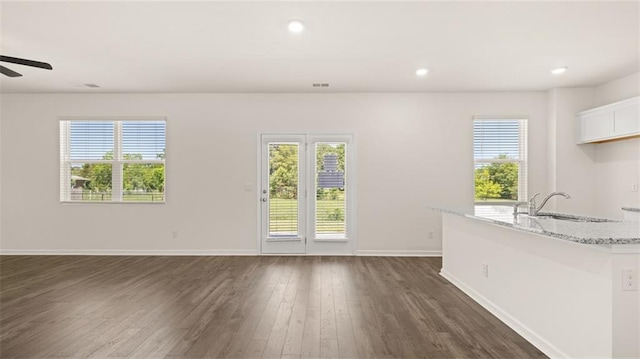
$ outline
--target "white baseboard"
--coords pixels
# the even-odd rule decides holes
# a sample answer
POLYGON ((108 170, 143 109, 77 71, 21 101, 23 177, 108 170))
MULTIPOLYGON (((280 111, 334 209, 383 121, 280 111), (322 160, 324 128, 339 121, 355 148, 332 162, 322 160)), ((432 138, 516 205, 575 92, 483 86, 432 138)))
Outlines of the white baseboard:
POLYGON ((566 354, 549 342, 535 332, 530 329, 489 300, 468 286, 463 282, 442 268, 440 275, 449 281, 500 320, 520 335, 545 354, 551 358, 570 358, 566 354))
POLYGON ((337 253, 260 253, 257 255, 264 256, 281 256, 279 257, 288 256, 303 256, 307 257, 320 256, 339 256, 343 257, 350 256, 354 256, 353 254, 337 253))
MULTIPOLYGON (((336 254, 327 253, 315 254, 264 254, 260 253, 255 250, 141 250, 85 249, 80 249, 76 250, 70 249, 0 249, 0 255, 85 255, 108 256, 249 256, 262 255, 281 256, 285 255, 296 256, 352 256, 353 254, 336 253, 336 254)), ((360 256, 408 257, 438 257, 442 256, 442 251, 412 250, 358 250, 355 255, 360 256)))
POLYGON ((87 250, 88 249, 77 250, 65 249, 67 250, 53 249, 31 250, 9 249, 0 249, 0 255, 85 255, 108 256, 254 256, 259 254, 254 250, 109 250, 105 249, 87 250))
POLYGON ((356 253, 357 256, 374 256, 397 257, 442 257, 442 250, 358 250, 356 253))

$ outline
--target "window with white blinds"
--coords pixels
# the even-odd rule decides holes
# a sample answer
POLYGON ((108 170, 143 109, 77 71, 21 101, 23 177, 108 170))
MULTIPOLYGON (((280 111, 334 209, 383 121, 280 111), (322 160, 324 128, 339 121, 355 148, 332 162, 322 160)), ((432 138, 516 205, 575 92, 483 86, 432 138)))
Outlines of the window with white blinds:
POLYGON ((493 204, 497 202, 524 201, 527 196, 527 119, 474 119, 473 123, 475 199, 476 204, 493 204))
POLYGON ((60 201, 87 202, 165 202, 165 181, 166 122, 162 120, 122 120, 118 121, 104 120, 61 120, 60 125, 60 201))

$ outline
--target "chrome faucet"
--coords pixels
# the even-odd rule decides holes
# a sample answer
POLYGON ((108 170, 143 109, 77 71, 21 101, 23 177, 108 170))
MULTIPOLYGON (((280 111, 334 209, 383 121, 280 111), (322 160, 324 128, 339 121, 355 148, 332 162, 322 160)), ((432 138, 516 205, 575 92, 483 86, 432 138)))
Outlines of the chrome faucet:
POLYGON ((553 192, 549 194, 549 195, 545 197, 540 205, 536 207, 536 203, 535 198, 541 193, 537 193, 529 199, 529 210, 528 214, 531 216, 536 216, 539 212, 544 206, 551 197, 558 195, 565 197, 565 198, 570 200, 571 196, 565 192, 553 192))

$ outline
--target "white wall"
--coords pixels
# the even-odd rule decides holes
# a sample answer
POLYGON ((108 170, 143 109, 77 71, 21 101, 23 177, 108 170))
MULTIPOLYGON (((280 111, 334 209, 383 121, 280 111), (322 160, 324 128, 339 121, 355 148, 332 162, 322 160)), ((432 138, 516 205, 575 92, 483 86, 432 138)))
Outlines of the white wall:
POLYGON ((553 89, 548 92, 549 115, 548 132, 550 140, 548 154, 548 185, 551 190, 565 191, 573 195, 571 200, 555 199, 549 203, 548 208, 563 212, 574 213, 618 219, 623 219, 622 206, 640 207, 640 192, 631 192, 631 185, 640 183, 640 139, 627 139, 599 144, 575 145, 577 126, 575 114, 581 111, 640 95, 640 73, 636 73, 597 87, 581 88, 563 88, 553 89))
POLYGON ((473 198, 472 117, 476 115, 524 115, 530 119, 530 187, 546 193, 546 169, 547 97, 545 92, 526 93, 346 94, 309 95, 299 94, 184 94, 6 95, 2 97, 1 152, 3 196, 2 201, 2 251, 85 252, 134 252, 255 253, 257 249, 257 193, 255 188, 257 161, 257 136, 260 131, 354 132, 357 144, 357 216, 359 253, 438 253, 441 249, 440 233, 441 225, 440 214, 426 209, 428 203, 460 208, 471 206, 473 198), (88 204, 59 204, 58 119, 62 116, 167 116, 167 203, 163 205, 88 204), (426 233, 434 229, 437 237, 429 241, 426 233), (243 189, 248 183, 255 187, 250 193, 243 189), (178 239, 170 238, 173 230, 178 230, 178 239))
POLYGON ((595 88, 594 107, 605 105, 614 102, 623 100, 640 95, 640 72, 637 72, 601 85, 595 88))
MULTIPOLYGON (((556 113, 556 109, 558 106, 557 101, 556 90, 552 90, 548 92, 547 101, 547 122, 547 162, 547 187, 550 190, 556 190, 557 172, 557 157, 558 147, 556 141, 557 135, 558 117, 556 113)), ((555 207, 555 199, 553 199, 548 203, 549 208, 555 207)), ((530 196, 537 192, 529 192, 530 196)))
MULTIPOLYGON (((633 184, 637 186, 640 182, 640 138, 634 138, 600 144, 596 145, 595 174, 597 188, 595 200, 599 215, 607 217, 622 219, 623 215, 620 207, 640 207, 640 191, 632 192, 631 188, 633 184)), ((640 73, 636 73, 605 84, 595 89, 595 107, 640 95, 640 73)))
POLYGON ((605 217, 620 219, 624 219, 624 214, 620 207, 640 207, 640 192, 636 191, 632 192, 632 185, 638 185, 640 182, 640 139, 636 138, 622 141, 599 144, 598 147, 595 168, 596 185, 598 189, 595 193, 596 197, 595 199, 598 210, 598 215, 605 217))
MULTIPOLYGON (((595 215, 595 200, 594 196, 595 182, 594 172, 595 166, 595 145, 576 145, 576 137, 577 125, 575 119, 576 113, 590 107, 593 102, 593 88, 559 88, 550 90, 548 94, 549 114, 549 159, 548 163, 549 191, 565 191, 573 197, 569 200, 555 197, 545 206, 546 210, 556 210, 562 212, 590 215, 595 215)), ((532 193, 539 192, 544 196, 548 193, 534 188, 532 193)))

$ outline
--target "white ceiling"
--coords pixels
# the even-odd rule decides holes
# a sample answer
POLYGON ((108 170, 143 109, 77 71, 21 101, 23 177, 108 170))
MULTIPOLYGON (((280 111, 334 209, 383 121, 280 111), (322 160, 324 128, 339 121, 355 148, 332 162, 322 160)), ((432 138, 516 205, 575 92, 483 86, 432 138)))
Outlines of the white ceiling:
POLYGON ((396 92, 542 90, 557 87, 597 85, 639 70, 639 1, 609 2, 398 2, 221 2, 21 2, 1 2, 1 54, 50 62, 55 70, 50 71, 3 63, 8 67, 25 75, 18 78, 0 77, 1 93, 98 92, 396 92), (291 18, 302 19, 308 29, 296 36, 287 31, 286 23, 291 18), (560 76, 550 75, 550 69, 568 65, 569 71, 560 76), (417 78, 414 70, 426 66, 431 70, 425 78, 417 78), (313 82, 329 82, 329 88, 312 88, 313 82), (98 90, 84 87, 85 83, 99 84, 98 90))

